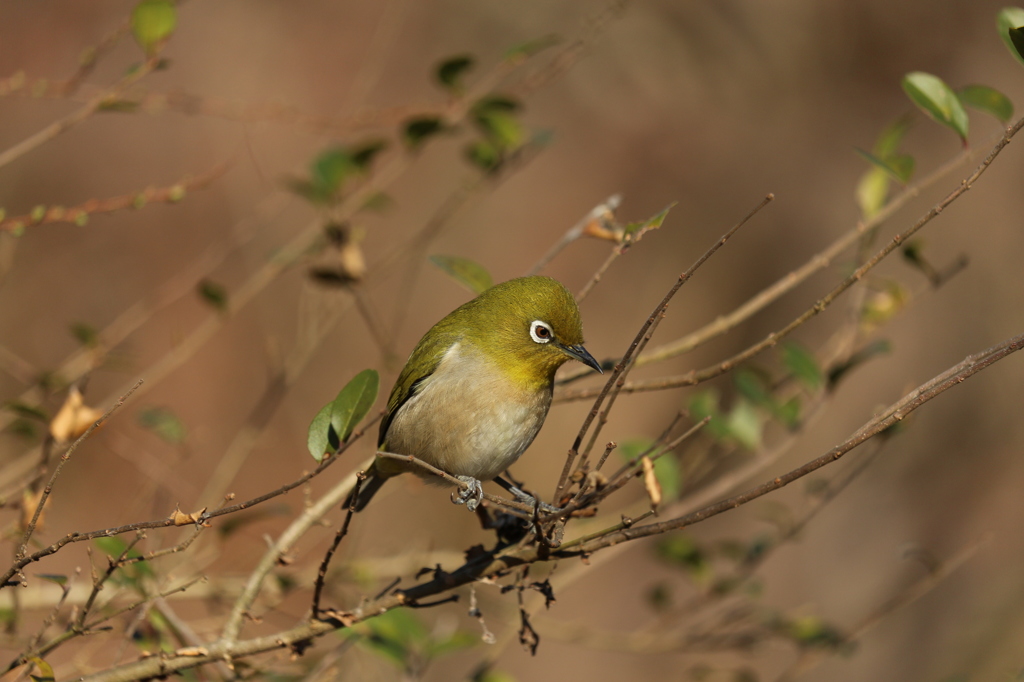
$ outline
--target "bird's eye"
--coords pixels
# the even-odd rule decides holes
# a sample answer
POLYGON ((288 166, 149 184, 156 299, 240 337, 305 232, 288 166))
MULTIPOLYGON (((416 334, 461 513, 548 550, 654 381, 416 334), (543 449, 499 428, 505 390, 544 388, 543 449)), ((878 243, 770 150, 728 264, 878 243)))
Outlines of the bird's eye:
POLYGON ((553 337, 553 333, 549 325, 544 322, 535 319, 530 326, 530 335, 535 342, 543 344, 549 342, 553 337))

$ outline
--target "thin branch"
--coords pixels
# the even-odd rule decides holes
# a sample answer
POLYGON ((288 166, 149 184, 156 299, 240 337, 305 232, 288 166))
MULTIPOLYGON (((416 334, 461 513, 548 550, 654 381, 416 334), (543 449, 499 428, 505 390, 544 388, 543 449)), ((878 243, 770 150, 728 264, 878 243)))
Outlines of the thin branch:
MULTIPOLYGON (((957 167, 977 154, 977 149, 971 148, 964 150, 951 160, 938 168, 926 177, 911 185, 868 220, 860 222, 820 252, 811 257, 804 265, 788 273, 774 283, 762 290, 730 313, 717 317, 714 321, 687 335, 646 352, 638 357, 636 363, 638 367, 672 358, 689 352, 733 329, 805 281, 815 273, 827 267, 844 251, 864 236, 877 228, 925 190, 949 174, 957 167)), ((561 374, 560 383, 566 384, 590 373, 585 370, 574 368, 561 374)))
POLYGON ((74 207, 53 206, 27 214, 5 218, 0 223, 0 230, 17 233, 27 227, 46 224, 67 223, 82 224, 90 215, 111 213, 128 209, 138 209, 150 203, 176 203, 182 200, 187 192, 205 187, 225 172, 229 168, 230 162, 222 162, 199 176, 183 178, 172 185, 164 187, 150 187, 137 192, 104 199, 91 199, 74 207))
POLYGON ((111 98, 115 97, 126 88, 152 72, 159 65, 160 57, 153 56, 120 80, 91 99, 81 108, 75 112, 52 123, 36 133, 22 140, 6 150, 0 153, 0 168, 9 164, 32 150, 53 139, 94 114, 111 98))
POLYGON ((542 271, 561 251, 584 235, 586 229, 593 224, 601 226, 614 219, 614 213, 620 205, 622 198, 620 194, 613 194, 592 209, 581 219, 566 231, 559 241, 554 244, 526 274, 535 275, 542 271))
MULTIPOLYGON (((881 261, 941 213, 952 203, 969 190, 987 169, 1003 149, 1024 125, 1024 117, 1006 129, 1003 136, 974 171, 943 199, 931 208, 904 232, 894 236, 890 242, 810 308, 779 331, 771 333, 761 341, 741 352, 717 364, 701 370, 695 370, 683 375, 629 383, 622 387, 622 391, 627 393, 656 390, 695 385, 721 375, 766 349, 774 346, 794 330, 827 308, 840 295, 859 281, 881 261)), ((598 389, 584 389, 576 391, 567 391, 555 398, 557 402, 589 399, 602 393, 598 389)))
MULTIPOLYGON (((113 406, 109 409, 80 436, 62 455, 59 462, 49 480, 44 488, 32 517, 24 532, 20 545, 15 557, 15 565, 24 558, 27 552, 28 543, 34 532, 43 509, 57 479, 61 473, 64 466, 81 443, 89 437, 97 428, 108 420, 125 402, 144 381, 139 380, 134 386, 121 396, 113 406)), ((20 568, 12 567, 0 580, 0 587, 5 586, 8 582, 20 568)))
POLYGON ((689 514, 667 521, 574 541, 564 545, 557 554, 565 554, 575 547, 575 552, 586 553, 619 543, 686 527, 748 503, 807 475, 839 459, 859 445, 901 421, 909 414, 932 399, 1001 359, 1024 347, 1024 334, 1020 334, 977 354, 969 356, 962 362, 923 384, 868 422, 845 441, 819 457, 787 473, 740 494, 710 505, 689 514))
POLYGON ((561 498, 575 459, 583 440, 593 421, 598 415, 604 399, 614 390, 616 394, 621 390, 624 377, 632 365, 631 359, 638 348, 645 343, 644 339, 651 327, 657 324, 671 300, 678 291, 690 278, 697 269, 728 241, 731 236, 773 199, 773 195, 769 194, 764 200, 724 235, 697 260, 686 272, 682 273, 641 327, 633 341, 605 384, 598 392, 596 401, 585 419, 575 440, 567 455, 563 469, 558 481, 553 499, 556 506, 561 498))

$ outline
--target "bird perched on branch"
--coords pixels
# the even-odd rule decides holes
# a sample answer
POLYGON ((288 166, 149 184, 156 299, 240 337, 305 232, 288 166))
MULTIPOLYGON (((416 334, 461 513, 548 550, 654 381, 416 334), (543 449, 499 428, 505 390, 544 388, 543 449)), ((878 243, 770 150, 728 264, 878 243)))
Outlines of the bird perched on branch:
MULTIPOLYGON (((474 509, 482 496, 481 481, 494 479, 521 498, 531 499, 498 477, 519 458, 538 434, 551 404, 555 371, 572 358, 602 373, 601 366, 584 347, 579 309, 571 293, 556 280, 542 276, 529 276, 494 285, 435 324, 418 343, 392 389, 379 433, 379 451, 413 456, 469 484, 455 500, 474 509)), ((408 471, 436 481, 440 480, 414 464, 377 456, 354 501, 356 511, 362 510, 388 478, 408 471)))

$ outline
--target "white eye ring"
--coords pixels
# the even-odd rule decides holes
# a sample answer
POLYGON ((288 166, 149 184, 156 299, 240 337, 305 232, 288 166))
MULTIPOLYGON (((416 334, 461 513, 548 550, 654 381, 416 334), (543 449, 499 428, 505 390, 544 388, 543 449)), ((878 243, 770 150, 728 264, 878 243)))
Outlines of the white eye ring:
POLYGON ((539 320, 534 320, 530 326, 530 334, 535 343, 544 344, 548 343, 555 337, 551 328, 547 323, 539 320))

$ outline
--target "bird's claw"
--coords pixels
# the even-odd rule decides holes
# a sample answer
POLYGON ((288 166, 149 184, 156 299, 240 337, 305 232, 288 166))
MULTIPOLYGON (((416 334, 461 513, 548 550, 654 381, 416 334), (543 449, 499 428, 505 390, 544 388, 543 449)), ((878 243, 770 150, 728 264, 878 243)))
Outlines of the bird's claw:
POLYGON ((479 480, 469 476, 457 476, 456 478, 462 482, 467 484, 468 487, 463 488, 457 493, 452 493, 452 501, 456 504, 465 504, 468 510, 472 512, 476 509, 483 496, 482 484, 479 480))
POLYGON ((539 507, 539 511, 546 513, 556 513, 561 509, 543 501, 538 501, 535 497, 525 492, 514 486, 510 486, 509 491, 515 496, 517 500, 526 504, 533 508, 539 507))

